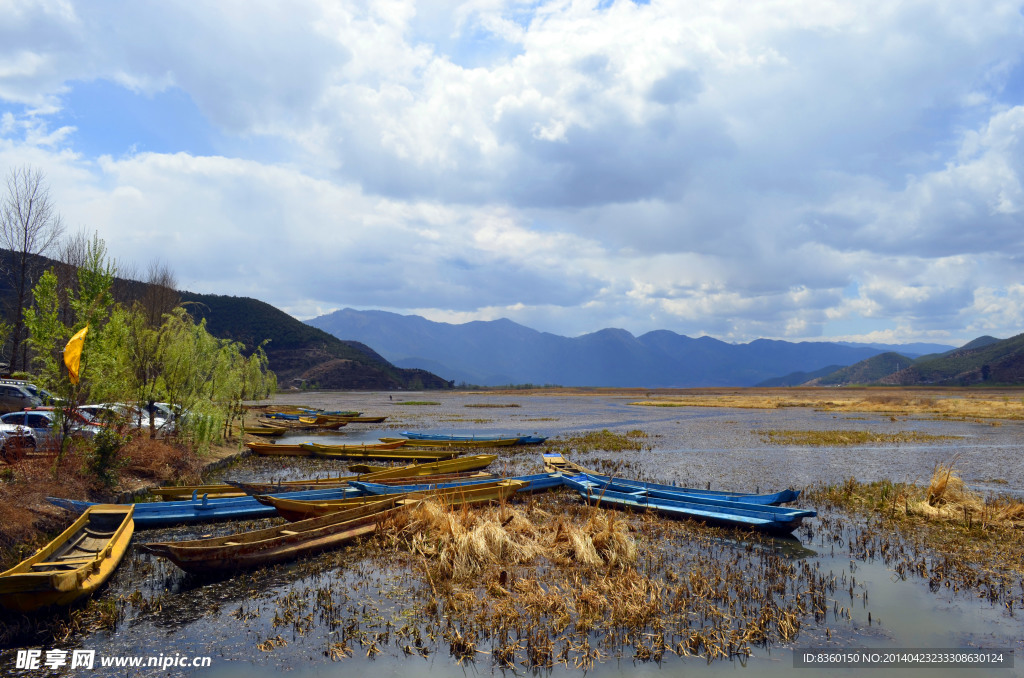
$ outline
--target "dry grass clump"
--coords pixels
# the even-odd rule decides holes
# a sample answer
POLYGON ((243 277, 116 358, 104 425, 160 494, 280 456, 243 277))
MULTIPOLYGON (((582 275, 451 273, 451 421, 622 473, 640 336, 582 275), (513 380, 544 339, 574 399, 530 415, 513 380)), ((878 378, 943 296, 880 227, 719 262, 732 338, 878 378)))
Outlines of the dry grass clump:
POLYGON ((1024 503, 1007 498, 987 500, 968 488, 951 463, 936 464, 925 498, 907 502, 908 512, 930 518, 951 521, 978 522, 981 526, 1012 527, 1024 527, 1024 503))
POLYGON ((533 562, 542 556, 557 564, 576 564, 588 567, 627 567, 636 561, 637 549, 626 522, 607 512, 594 512, 583 525, 564 516, 556 518, 544 511, 532 511, 530 517, 520 509, 504 505, 475 510, 465 506, 454 510, 434 501, 424 500, 391 522, 391 536, 407 544, 410 551, 426 559, 436 575, 463 581, 477 576, 486 570, 533 562))

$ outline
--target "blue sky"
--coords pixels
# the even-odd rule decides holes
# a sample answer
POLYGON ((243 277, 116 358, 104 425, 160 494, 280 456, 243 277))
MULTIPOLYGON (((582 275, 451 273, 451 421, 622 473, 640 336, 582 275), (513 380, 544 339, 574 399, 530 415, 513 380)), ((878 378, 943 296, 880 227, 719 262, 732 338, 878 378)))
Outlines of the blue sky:
POLYGON ((614 326, 639 334, 656 328, 741 342, 759 338, 960 343, 984 334, 1007 337, 1024 329, 1024 19, 1021 2, 736 0, 545 2, 485 0, 354 2, 99 2, 0 0, 0 171, 27 164, 45 172, 58 209, 71 229, 99 233, 115 257, 143 272, 153 260, 167 263, 187 290, 258 297, 304 320, 343 307, 390 310, 450 322, 507 317, 536 329, 572 336, 614 326))

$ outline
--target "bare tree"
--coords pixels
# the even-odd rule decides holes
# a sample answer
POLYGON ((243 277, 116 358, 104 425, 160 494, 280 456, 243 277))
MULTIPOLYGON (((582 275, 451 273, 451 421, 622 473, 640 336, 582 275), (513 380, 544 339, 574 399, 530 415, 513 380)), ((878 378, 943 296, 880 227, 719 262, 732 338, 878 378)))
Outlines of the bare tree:
POLYGON ((38 272, 38 257, 46 253, 57 243, 64 229, 61 218, 54 208, 43 173, 29 166, 10 169, 6 179, 6 194, 0 204, 0 246, 14 253, 11 270, 7 272, 15 294, 13 311, 12 336, 13 342, 11 367, 27 368, 27 348, 24 344, 25 331, 23 314, 38 272))
POLYGON ((180 295, 176 290, 177 280, 167 263, 156 260, 152 260, 149 266, 145 292, 141 301, 151 327, 158 327, 162 324, 164 315, 171 312, 180 302, 180 295))

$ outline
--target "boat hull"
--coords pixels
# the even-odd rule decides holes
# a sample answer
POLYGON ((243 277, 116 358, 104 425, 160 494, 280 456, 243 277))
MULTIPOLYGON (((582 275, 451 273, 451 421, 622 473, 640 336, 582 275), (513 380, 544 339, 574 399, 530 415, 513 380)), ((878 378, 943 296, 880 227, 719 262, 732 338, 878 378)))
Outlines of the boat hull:
POLYGON ((461 442, 472 441, 482 442, 489 441, 498 441, 513 438, 516 440, 515 445, 529 445, 540 444, 546 441, 548 437, 529 436, 489 435, 482 435, 476 436, 472 435, 438 434, 433 434, 404 431, 399 434, 413 441, 461 442))
MULTIPOLYGON (((243 497, 225 498, 213 498, 203 497, 194 501, 157 502, 134 504, 134 522, 137 529, 145 529, 165 527, 174 525, 261 518, 274 516, 276 511, 248 495, 243 497)), ((361 491, 355 488, 341 488, 289 493, 294 496, 311 499, 342 499, 360 495, 361 491)), ((84 511, 93 504, 83 501, 46 497, 51 503, 74 511, 84 511)))
POLYGON ((52 605, 67 605, 84 596, 91 594, 107 581, 123 558, 134 531, 133 508, 115 505, 95 505, 85 512, 64 532, 29 558, 0 574, 0 605, 12 611, 29 612, 52 605))
MULTIPOLYGON (((448 488, 425 492, 407 492, 388 496, 394 497, 397 505, 407 505, 426 499, 442 502, 450 506, 485 503, 505 500, 526 485, 522 481, 503 480, 489 483, 448 488)), ((280 515, 290 521, 297 521, 325 515, 360 506, 378 499, 380 497, 365 497, 341 500, 319 501, 297 500, 286 497, 260 497, 276 509, 280 515)))
POLYGON ((377 499, 349 510, 265 529, 212 538, 186 541, 149 543, 139 547, 141 551, 167 558, 183 570, 197 574, 221 573, 274 565, 335 548, 362 536, 372 534, 380 523, 396 511, 394 498, 377 499))
POLYGON ((654 511, 671 518, 686 518, 715 525, 743 528, 778 534, 788 534, 800 526, 805 518, 816 516, 816 511, 770 506, 718 499, 690 497, 684 500, 652 497, 643 492, 625 493, 596 487, 593 483, 579 482, 573 478, 565 478, 565 484, 576 491, 587 501, 595 505, 642 511, 654 511))
POLYGON ((511 446, 516 444, 518 438, 499 438, 483 440, 429 440, 423 439, 411 440, 408 438, 399 438, 383 437, 379 439, 384 442, 402 442, 419 447, 431 447, 461 449, 466 448, 481 448, 505 446, 511 446))
POLYGON ((405 449, 406 440, 402 439, 398 441, 389 441, 379 445, 327 445, 315 443, 309 443, 303 444, 303 448, 307 450, 314 456, 326 458, 375 460, 412 461, 434 461, 454 458, 458 453, 447 449, 443 451, 405 449))

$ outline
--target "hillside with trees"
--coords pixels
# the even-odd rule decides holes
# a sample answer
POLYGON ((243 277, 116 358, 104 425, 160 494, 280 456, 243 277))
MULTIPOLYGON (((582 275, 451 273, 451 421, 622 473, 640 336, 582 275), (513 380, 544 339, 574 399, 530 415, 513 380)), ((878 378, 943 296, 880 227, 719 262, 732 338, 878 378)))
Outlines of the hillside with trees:
MULTIPOLYGON (((977 338, 959 348, 942 353, 925 355, 914 359, 892 352, 873 357, 799 384, 805 386, 890 385, 897 386, 971 386, 976 385, 995 386, 1018 385, 1024 382, 1024 333, 1004 340, 986 336, 977 338)), ((785 381, 792 382, 797 375, 792 375, 785 381)))
POLYGON ((204 320, 209 331, 216 336, 240 342, 250 347, 262 346, 280 385, 327 389, 417 390, 450 388, 452 384, 425 370, 397 368, 363 343, 342 340, 298 320, 264 302, 250 298, 182 292, 180 298, 193 317, 204 320))

